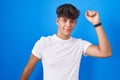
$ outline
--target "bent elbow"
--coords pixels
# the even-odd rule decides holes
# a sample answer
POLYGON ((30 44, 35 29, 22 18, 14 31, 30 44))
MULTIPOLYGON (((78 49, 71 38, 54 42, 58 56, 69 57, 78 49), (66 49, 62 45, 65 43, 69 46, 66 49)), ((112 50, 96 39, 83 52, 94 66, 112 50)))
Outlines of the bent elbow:
POLYGON ((112 56, 112 50, 110 49, 105 52, 102 52, 103 56, 103 58, 106 58, 112 56))
POLYGON ((108 51, 108 57, 112 56, 112 51, 111 49, 109 53, 108 51))
POLYGON ((112 53, 108 53, 107 57, 113 56, 112 55, 112 53))
POLYGON ((112 56, 112 55, 111 51, 110 53, 107 53, 103 55, 103 58, 106 58, 112 56))

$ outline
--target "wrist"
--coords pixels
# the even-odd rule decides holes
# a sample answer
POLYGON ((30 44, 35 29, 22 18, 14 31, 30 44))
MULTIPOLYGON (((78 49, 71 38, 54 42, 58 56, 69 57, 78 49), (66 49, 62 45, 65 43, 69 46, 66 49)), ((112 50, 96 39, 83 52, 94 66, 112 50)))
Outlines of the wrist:
POLYGON ((95 28, 101 26, 103 24, 100 22, 96 24, 94 24, 94 26, 95 28))
POLYGON ((101 23, 100 22, 100 20, 97 20, 91 23, 94 25, 101 23))

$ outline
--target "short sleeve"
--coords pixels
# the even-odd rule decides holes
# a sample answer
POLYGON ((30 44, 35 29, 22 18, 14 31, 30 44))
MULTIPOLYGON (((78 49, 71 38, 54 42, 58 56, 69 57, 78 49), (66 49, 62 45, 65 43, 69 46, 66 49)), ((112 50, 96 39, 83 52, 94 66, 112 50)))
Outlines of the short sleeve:
POLYGON ((87 48, 91 45, 93 44, 85 40, 81 40, 83 41, 83 52, 84 56, 88 56, 84 53, 86 53, 87 48))
POLYGON ((40 59, 42 58, 42 52, 44 44, 44 41, 42 36, 35 44, 32 50, 32 54, 40 59))

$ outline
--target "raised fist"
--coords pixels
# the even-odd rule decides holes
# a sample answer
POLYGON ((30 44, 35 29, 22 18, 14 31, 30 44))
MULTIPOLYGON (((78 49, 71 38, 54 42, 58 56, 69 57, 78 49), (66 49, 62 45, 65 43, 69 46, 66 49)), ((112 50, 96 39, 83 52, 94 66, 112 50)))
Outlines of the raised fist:
POLYGON ((89 21, 94 25, 99 23, 100 21, 98 12, 90 10, 88 10, 85 14, 85 15, 88 20, 89 21))

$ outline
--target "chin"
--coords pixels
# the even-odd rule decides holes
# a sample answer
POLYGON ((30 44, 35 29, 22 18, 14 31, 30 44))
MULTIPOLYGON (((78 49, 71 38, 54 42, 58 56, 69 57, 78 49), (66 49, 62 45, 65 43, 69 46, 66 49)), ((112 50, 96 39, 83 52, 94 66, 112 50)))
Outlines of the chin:
POLYGON ((70 36, 72 34, 69 32, 65 32, 64 35, 66 36, 70 36))

